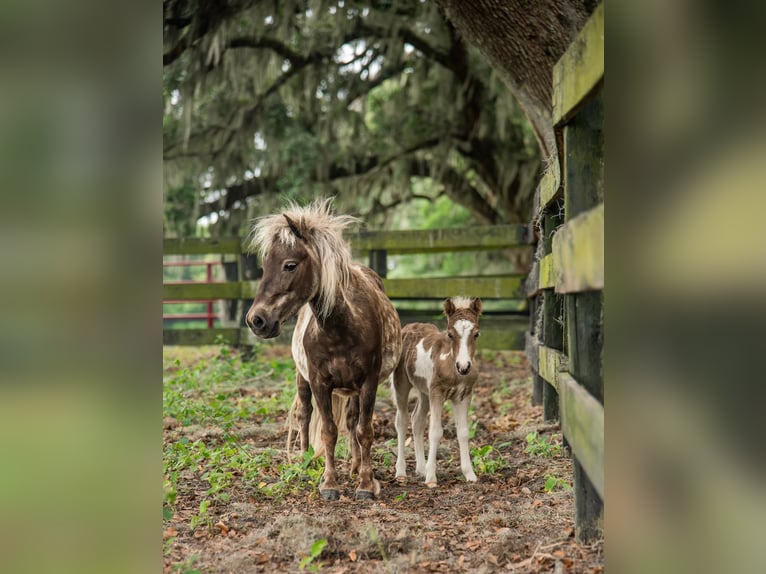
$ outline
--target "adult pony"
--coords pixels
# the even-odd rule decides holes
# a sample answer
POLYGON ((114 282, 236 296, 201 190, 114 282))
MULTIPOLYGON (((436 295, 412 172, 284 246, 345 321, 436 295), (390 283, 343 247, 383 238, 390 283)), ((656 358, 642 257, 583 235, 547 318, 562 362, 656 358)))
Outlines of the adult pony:
POLYGON ((397 411, 395 422, 398 442, 396 469, 396 479, 406 479, 405 444, 407 426, 408 400, 410 389, 414 386, 418 392, 418 401, 412 416, 413 439, 416 458, 416 473, 425 474, 426 486, 436 487, 436 457, 438 445, 443 434, 442 413, 445 400, 452 400, 462 472, 468 482, 475 482, 477 478, 472 467, 468 443, 468 410, 474 385, 479 375, 474 360, 476 341, 479 335, 479 319, 482 309, 482 302, 479 298, 455 297, 445 300, 444 308, 448 323, 446 332, 440 332, 435 325, 422 323, 409 324, 402 329, 403 347, 401 358, 391 379, 392 395, 395 399, 397 411), (427 462, 424 453, 424 433, 426 416, 430 409, 429 450, 427 462))
POLYGON ((339 424, 343 416, 351 436, 352 473, 360 473, 355 499, 370 499, 379 494, 380 486, 373 473, 370 454, 373 437, 372 417, 378 384, 389 376, 397 363, 401 352, 401 325, 396 311, 384 292, 381 279, 370 269, 352 261, 349 247, 342 237, 343 230, 358 219, 331 213, 332 198, 315 201, 304 208, 292 204, 281 213, 257 219, 252 232, 252 247, 258 249, 262 260, 263 276, 253 303, 246 316, 246 324, 258 337, 271 338, 278 335, 284 322, 298 314, 292 341, 292 353, 297 369, 297 397, 300 403, 300 426, 301 448, 306 451, 310 443, 309 429, 313 412, 312 395, 321 419, 321 438, 325 459, 325 469, 319 489, 323 500, 337 500, 339 496, 334 456, 339 424), (333 393, 346 397, 344 412, 333 412, 333 393))

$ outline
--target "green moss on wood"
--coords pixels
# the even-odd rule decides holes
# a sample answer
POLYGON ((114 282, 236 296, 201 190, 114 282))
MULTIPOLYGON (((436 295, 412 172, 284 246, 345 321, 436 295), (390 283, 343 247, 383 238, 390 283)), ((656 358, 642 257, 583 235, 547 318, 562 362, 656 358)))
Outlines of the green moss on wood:
POLYGON ((559 125, 566 121, 571 114, 595 86, 600 82, 604 75, 604 6, 603 1, 596 9, 588 21, 567 50, 554 67, 553 74, 553 117, 554 125, 559 125))
POLYGON ((423 230, 382 231, 367 231, 348 235, 347 239, 355 252, 365 253, 371 250, 385 250, 390 254, 428 253, 500 249, 526 245, 526 225, 517 224, 513 225, 485 226, 466 228, 423 230))
POLYGON ((553 268, 556 293, 571 293, 603 289, 604 285, 604 204, 598 206, 577 216, 558 229, 553 239, 553 253, 556 264, 553 268))
POLYGON ((559 393, 562 430, 567 439, 575 456, 582 466, 599 495, 604 498, 604 407, 591 395, 568 373, 561 373, 559 377, 559 393))

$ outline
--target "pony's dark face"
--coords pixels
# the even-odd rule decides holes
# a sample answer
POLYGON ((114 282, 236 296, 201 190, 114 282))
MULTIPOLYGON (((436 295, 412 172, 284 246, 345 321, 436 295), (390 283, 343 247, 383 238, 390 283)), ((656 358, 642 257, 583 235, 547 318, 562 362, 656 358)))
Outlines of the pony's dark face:
POLYGON ((445 302, 445 311, 448 321, 447 332, 452 348, 451 356, 455 358, 455 368, 457 373, 462 376, 468 375, 474 363, 474 358, 477 340, 479 336, 479 319, 482 309, 481 299, 474 299, 466 306, 456 306, 451 298, 445 302))
POLYGON ((292 247, 277 241, 263 260, 263 276, 253 303, 246 316, 245 322, 255 335, 264 338, 272 338, 279 335, 283 323, 295 316, 302 306, 314 297, 318 290, 319 279, 316 258, 303 239, 297 239, 292 247))

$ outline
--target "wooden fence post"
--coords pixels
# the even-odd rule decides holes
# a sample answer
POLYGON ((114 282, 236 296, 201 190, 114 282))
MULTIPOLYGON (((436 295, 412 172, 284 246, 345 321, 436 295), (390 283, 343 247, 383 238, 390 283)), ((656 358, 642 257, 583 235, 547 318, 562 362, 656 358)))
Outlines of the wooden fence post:
MULTIPOLYGON (((551 289, 545 289, 542 294, 543 308, 541 342, 547 347, 562 351, 564 340, 562 298, 551 289)), ((563 221, 560 199, 546 208, 542 216, 543 247, 545 255, 552 252, 552 239, 555 230, 563 221)), ((543 407, 544 421, 556 421, 559 417, 559 398, 557 390, 549 382, 543 384, 543 407)))
POLYGON ((378 249, 369 251, 369 267, 373 269, 382 278, 387 278, 387 250, 378 249))
MULTIPOLYGON (((567 221, 603 202, 603 109, 600 91, 579 112, 564 128, 564 166, 565 208, 567 221)), ((569 359, 569 371, 574 379, 603 405, 603 374, 602 370, 603 326, 602 306, 603 291, 586 291, 566 294, 567 343, 569 359)), ((603 537, 603 501, 576 457, 574 463, 574 476, 576 535, 579 542, 586 542, 603 537)))

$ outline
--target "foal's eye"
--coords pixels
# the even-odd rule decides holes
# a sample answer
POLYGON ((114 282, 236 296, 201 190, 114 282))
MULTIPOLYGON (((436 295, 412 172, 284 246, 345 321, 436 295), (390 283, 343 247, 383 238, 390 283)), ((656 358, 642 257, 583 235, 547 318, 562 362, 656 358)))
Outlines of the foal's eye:
POLYGON ((295 262, 289 262, 285 263, 283 268, 285 271, 292 272, 296 269, 298 264, 295 262))
POLYGON ((474 336, 476 338, 478 338, 480 335, 480 331, 477 331, 474 336))
POLYGON ((454 337, 452 333, 453 332, 448 332, 447 334, 449 339, 453 339, 454 337))

